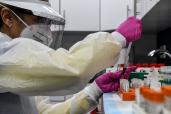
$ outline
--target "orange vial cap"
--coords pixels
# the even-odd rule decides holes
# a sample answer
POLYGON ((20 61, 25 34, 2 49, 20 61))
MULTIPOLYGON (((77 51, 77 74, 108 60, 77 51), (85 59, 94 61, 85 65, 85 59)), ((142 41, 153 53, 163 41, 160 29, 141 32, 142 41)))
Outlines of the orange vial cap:
POLYGON ((143 97, 144 95, 147 89, 148 90, 151 88, 144 86, 140 88, 140 93, 143 97))
POLYGON ((145 93, 145 97, 144 95, 145 99, 147 99, 149 101, 157 103, 164 103, 164 96, 162 92, 156 92, 156 91, 149 89, 151 90, 146 90, 145 93))
POLYGON ((135 101, 135 97, 136 99, 135 94, 135 90, 133 89, 129 89, 128 92, 123 92, 122 96, 122 100, 125 101, 135 101))
POLYGON ((168 97, 171 97, 171 86, 167 85, 169 86, 165 85, 167 86, 162 86, 162 88, 161 88, 164 95, 168 97))

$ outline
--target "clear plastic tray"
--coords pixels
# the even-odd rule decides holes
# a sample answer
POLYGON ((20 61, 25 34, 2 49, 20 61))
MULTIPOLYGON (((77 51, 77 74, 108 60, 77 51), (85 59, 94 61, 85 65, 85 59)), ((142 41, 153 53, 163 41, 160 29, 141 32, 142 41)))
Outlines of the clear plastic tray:
POLYGON ((159 73, 162 74, 171 75, 171 66, 164 66, 159 69, 159 73))

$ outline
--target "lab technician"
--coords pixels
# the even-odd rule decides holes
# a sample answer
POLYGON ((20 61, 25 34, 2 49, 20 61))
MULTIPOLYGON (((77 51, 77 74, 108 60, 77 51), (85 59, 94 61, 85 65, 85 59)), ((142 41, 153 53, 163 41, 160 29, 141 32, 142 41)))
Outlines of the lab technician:
MULTIPOLYGON (((129 18, 118 27, 112 34, 104 32, 93 33, 89 35, 83 40, 74 45, 68 50, 61 48, 55 50, 48 47, 55 47, 58 42, 61 32, 65 22, 64 18, 51 8, 47 2, 38 0, 0 0, 0 15, 1 13, 0 24, 0 92, 11 92, 24 95, 48 95, 52 94, 59 95, 64 95, 76 93, 73 97, 65 102, 53 105, 51 105, 44 101, 37 98, 38 109, 40 114, 83 114, 87 112, 97 105, 99 97, 101 96, 103 92, 109 92, 117 90, 119 86, 119 80, 121 77, 121 71, 104 74, 97 78, 94 83, 86 87, 85 86, 91 77, 98 72, 112 65, 117 61, 121 48, 126 46, 127 43, 135 41, 139 39, 141 35, 141 22, 133 17, 129 18), (82 88, 83 90, 79 93, 82 88)), ((128 74, 134 69, 128 69, 124 75, 128 76, 128 74)))

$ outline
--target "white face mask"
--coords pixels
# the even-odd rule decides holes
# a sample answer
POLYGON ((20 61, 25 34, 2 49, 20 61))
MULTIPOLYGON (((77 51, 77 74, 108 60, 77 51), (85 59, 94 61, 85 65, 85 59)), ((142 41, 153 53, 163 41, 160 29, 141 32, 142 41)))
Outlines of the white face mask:
POLYGON ((48 23, 52 21, 47 21, 47 19, 43 19, 43 22, 38 23, 40 24, 29 25, 31 26, 27 25, 23 20, 22 23, 23 21, 25 26, 26 24, 26 28, 21 32, 20 37, 32 39, 48 46, 55 49, 59 48, 61 43, 63 33, 64 29, 64 26, 62 25, 48 23))
POLYGON ((52 32, 51 31, 49 25, 30 25, 32 26, 27 26, 21 33, 20 37, 22 37, 32 39, 48 46, 50 46, 52 44, 53 40, 52 32))
POLYGON ((61 43, 64 29, 64 24, 58 24, 60 23, 54 20, 51 20, 47 18, 41 17, 39 17, 39 19, 37 23, 38 24, 30 25, 29 25, 22 19, 13 11, 9 8, 1 4, 0 5, 1 6, 2 6, 6 8, 10 9, 13 14, 26 26, 24 30, 21 32, 20 37, 25 38, 27 38, 35 40, 41 43, 51 47, 52 48, 56 49, 59 48, 61 43))

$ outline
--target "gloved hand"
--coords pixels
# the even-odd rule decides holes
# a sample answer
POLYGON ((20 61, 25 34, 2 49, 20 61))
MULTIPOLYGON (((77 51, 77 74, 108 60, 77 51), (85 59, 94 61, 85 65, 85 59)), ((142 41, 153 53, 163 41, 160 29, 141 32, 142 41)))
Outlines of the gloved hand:
POLYGON ((131 72, 135 71, 136 69, 136 67, 129 67, 129 69, 128 67, 123 75, 122 76, 122 71, 110 72, 104 74, 98 77, 95 81, 99 88, 105 93, 114 91, 118 91, 118 90, 120 86, 120 79, 128 79, 131 72))
POLYGON ((136 18, 132 16, 133 17, 130 17, 119 26, 116 30, 118 32, 123 35, 126 39, 127 43, 135 41, 139 39, 140 39, 142 31, 142 29, 141 20, 137 19, 136 18))

